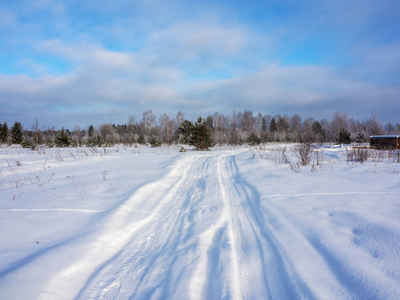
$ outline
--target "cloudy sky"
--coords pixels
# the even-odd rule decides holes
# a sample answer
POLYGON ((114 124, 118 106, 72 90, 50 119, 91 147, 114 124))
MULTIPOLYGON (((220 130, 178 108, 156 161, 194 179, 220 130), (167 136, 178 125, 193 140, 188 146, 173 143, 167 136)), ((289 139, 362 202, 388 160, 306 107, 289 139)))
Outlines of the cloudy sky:
POLYGON ((198 1, 134 0, 68 0, 1 0, 0 5, 0 122, 20 121, 24 126, 31 126, 37 117, 40 126, 72 127, 112 122, 127 123, 130 115, 134 115, 139 119, 145 110, 150 109, 156 114, 168 113, 171 117, 181 110, 188 119, 217 112, 229 114, 233 111, 251 110, 256 113, 310 116, 330 119, 336 111, 347 112, 350 117, 365 119, 375 114, 380 121, 400 122, 400 0, 301 0, 198 1))

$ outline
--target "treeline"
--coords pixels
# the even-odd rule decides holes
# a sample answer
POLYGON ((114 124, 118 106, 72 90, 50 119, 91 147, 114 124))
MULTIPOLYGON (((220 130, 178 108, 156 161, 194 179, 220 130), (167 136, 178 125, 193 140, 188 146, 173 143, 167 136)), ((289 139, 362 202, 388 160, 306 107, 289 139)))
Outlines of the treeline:
POLYGON ((236 145, 245 143, 256 144, 270 142, 286 142, 319 143, 334 142, 338 143, 367 142, 370 135, 391 134, 400 134, 400 124, 382 124, 373 116, 365 121, 354 120, 345 113, 337 112, 329 122, 327 119, 317 120, 311 117, 303 119, 297 114, 292 116, 282 115, 255 114, 251 111, 237 112, 227 115, 217 113, 199 119, 195 122, 185 119, 183 112, 178 112, 176 116, 172 118, 165 113, 158 117, 149 110, 142 114, 141 119, 131 116, 127 124, 102 124, 97 126, 91 125, 85 129, 77 125, 73 130, 68 129, 54 130, 56 128, 40 129, 38 120, 29 128, 23 128, 20 122, 15 122, 10 128, 6 122, 0 124, 0 144, 20 144, 25 147, 34 148, 44 144, 49 147, 90 146, 110 146, 118 143, 129 144, 149 144, 153 146, 177 144, 193 144, 200 126, 206 129, 207 141, 208 145, 217 144, 225 144, 236 145))

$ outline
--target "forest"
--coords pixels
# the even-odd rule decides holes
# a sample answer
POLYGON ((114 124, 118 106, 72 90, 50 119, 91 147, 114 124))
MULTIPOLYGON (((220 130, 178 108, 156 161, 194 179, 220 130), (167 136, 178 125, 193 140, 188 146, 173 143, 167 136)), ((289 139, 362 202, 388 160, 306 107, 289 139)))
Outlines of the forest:
POLYGON ((139 144, 149 144, 154 147, 163 145, 182 144, 193 144, 200 131, 209 137, 209 146, 217 144, 240 145, 246 143, 253 145, 262 143, 275 142, 330 143, 349 144, 353 142, 360 143, 368 142, 371 135, 390 134, 400 134, 400 124, 382 123, 373 115, 367 120, 363 121, 355 120, 343 112, 336 112, 330 121, 326 119, 316 120, 311 117, 303 119, 297 114, 292 116, 282 115, 255 114, 251 111, 233 112, 229 115, 217 113, 192 121, 185 119, 184 113, 178 112, 174 118, 164 114, 157 117, 151 110, 147 110, 138 118, 131 116, 126 124, 94 124, 84 128, 77 126, 67 129, 44 128, 40 128, 40 120, 36 119, 33 125, 29 127, 23 127, 19 121, 15 121, 13 125, 4 122, 0 123, 0 144, 19 144, 25 147, 35 149, 45 146, 50 147, 110 146, 121 143, 126 145, 139 144))

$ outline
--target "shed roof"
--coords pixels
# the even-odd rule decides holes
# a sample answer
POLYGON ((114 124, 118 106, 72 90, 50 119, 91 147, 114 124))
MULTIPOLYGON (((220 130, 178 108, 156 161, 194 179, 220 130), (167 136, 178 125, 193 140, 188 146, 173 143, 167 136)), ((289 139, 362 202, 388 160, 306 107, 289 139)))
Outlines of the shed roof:
POLYGON ((376 135, 374 136, 370 136, 370 138, 400 138, 400 135, 376 135))

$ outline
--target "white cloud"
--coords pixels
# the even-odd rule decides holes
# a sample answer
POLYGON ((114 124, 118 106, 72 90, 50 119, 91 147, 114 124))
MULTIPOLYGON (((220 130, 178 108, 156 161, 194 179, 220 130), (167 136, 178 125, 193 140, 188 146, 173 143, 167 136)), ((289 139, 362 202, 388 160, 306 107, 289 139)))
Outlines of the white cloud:
POLYGON ((399 88, 394 85, 400 66, 398 55, 400 48, 399 42, 374 43, 368 38, 358 41, 351 40, 368 23, 380 14, 370 9, 376 6, 368 2, 365 9, 357 11, 362 2, 358 0, 348 7, 351 14, 344 10, 344 0, 337 4, 334 0, 322 3, 313 0, 301 5, 302 16, 292 15, 284 20, 270 19, 252 24, 240 23, 240 11, 237 18, 223 18, 220 11, 214 11, 212 17, 207 17, 204 8, 199 14, 186 16, 181 11, 193 11, 193 4, 172 7, 164 2, 154 1, 142 3, 127 1, 116 3, 109 1, 100 7, 98 1, 85 2, 79 8, 80 13, 88 12, 99 19, 79 20, 70 12, 72 6, 49 0, 34 1, 18 13, 0 12, 0 26, 17 22, 19 16, 27 16, 29 9, 48 13, 43 21, 15 25, 23 35, 13 34, 26 49, 20 57, 17 65, 30 69, 35 78, 25 75, 0 75, 0 101, 4 107, 2 119, 9 106, 9 99, 17 99, 13 104, 15 117, 24 110, 25 115, 35 114, 31 107, 27 108, 25 103, 30 99, 51 116, 53 106, 60 106, 75 112, 77 117, 82 107, 93 109, 89 115, 101 114, 105 117, 108 110, 124 121, 133 109, 149 108, 166 112, 173 110, 185 110, 186 115, 212 112, 219 108, 223 114, 232 110, 248 109, 267 112, 284 113, 291 111, 309 111, 310 115, 317 114, 324 110, 351 110, 370 111, 377 101, 383 101, 385 105, 397 108, 399 88), (322 43, 321 35, 341 50, 334 56, 342 65, 315 63, 311 65, 283 65, 284 58, 279 52, 295 52, 297 43, 307 41, 322 43), (71 67, 60 76, 48 75, 56 68, 59 61, 64 61, 71 67), (48 37, 45 28, 50 24, 58 26, 54 32, 48 37), (270 26, 268 31, 254 26, 262 23, 270 26), (30 28, 35 29, 35 34, 30 35, 30 28), (348 59, 357 58, 348 65, 348 59), (51 58, 47 61, 42 58, 47 56, 51 58), (338 32, 338 38, 332 38, 338 32))

